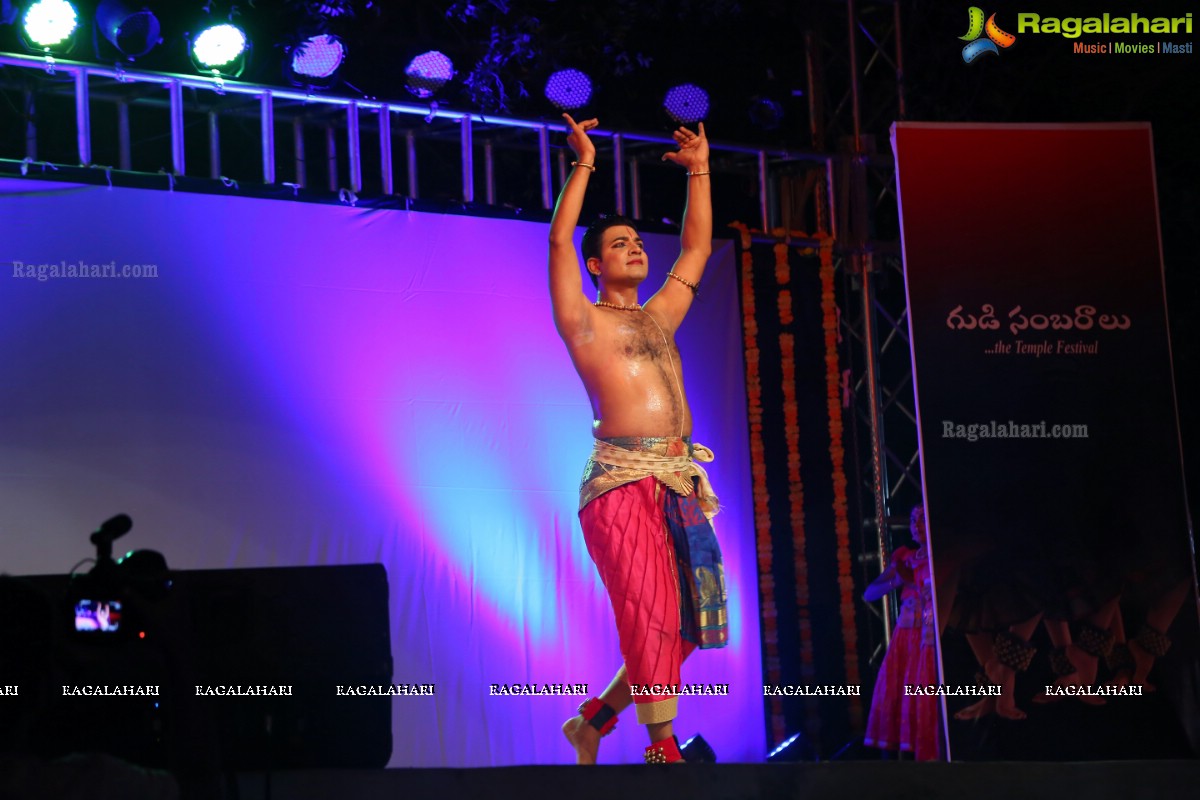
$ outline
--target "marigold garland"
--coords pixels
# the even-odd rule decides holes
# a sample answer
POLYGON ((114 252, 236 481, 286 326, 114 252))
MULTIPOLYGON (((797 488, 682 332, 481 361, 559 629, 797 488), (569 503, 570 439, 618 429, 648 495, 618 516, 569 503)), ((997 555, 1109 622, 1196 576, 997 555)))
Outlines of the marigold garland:
MULTIPOLYGON (((841 384, 838 363, 839 318, 834 291, 834 264, 831 238, 822 237, 820 249, 820 273, 825 349, 827 398, 834 501, 833 506, 837 547, 838 577, 846 678, 848 684, 858 685, 860 681, 857 652, 857 633, 855 619, 854 586, 850 557, 848 512, 844 463, 845 457, 840 397, 841 384)), ((850 711, 852 727, 857 730, 863 727, 863 705, 860 697, 851 697, 850 711)))
MULTIPOLYGON (((741 270, 748 423, 750 430, 750 451, 754 505, 754 516, 760 587, 760 608, 764 659, 765 683, 775 685, 781 684, 781 666, 778 644, 778 618, 772 569, 773 550, 764 451, 760 365, 761 355, 758 346, 758 330, 754 292, 753 258, 749 228, 740 222, 730 226, 739 231, 742 249, 741 270)), ((787 734, 781 697, 770 697, 768 703, 772 746, 781 743, 787 734)))
MULTIPOLYGON (((779 338, 789 493, 789 519, 792 536, 795 594, 800 652, 800 676, 805 683, 813 683, 816 674, 809 604, 810 600, 807 561, 807 544, 804 508, 804 490, 801 472, 800 429, 798 414, 794 333, 784 331, 779 338)), ((774 247, 776 281, 783 287, 790 282, 790 247, 780 240, 774 247)), ((808 697, 804 700, 806 719, 806 734, 815 739, 819 737, 821 725, 819 705, 814 698, 808 697)), ((783 288, 777 297, 781 327, 788 328, 794 320, 791 308, 791 291, 783 288)), ((783 231, 776 231, 782 238, 783 231)))

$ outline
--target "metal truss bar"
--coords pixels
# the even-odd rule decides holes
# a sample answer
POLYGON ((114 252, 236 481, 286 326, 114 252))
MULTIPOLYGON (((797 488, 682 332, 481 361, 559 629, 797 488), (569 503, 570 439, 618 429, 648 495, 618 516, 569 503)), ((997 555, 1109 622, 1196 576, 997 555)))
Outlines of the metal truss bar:
POLYGON ((538 130, 539 171, 542 207, 547 211, 553 207, 553 194, 551 180, 551 162, 549 138, 549 128, 543 124, 538 130))
POLYGON ((462 174, 462 203, 474 203, 473 137, 472 120, 470 116, 463 116, 459 118, 460 126, 460 139, 462 174))
MULTIPOLYGON (((568 133, 566 125, 399 102, 303 92, 287 88, 239 82, 216 77, 136 70, 83 62, 51 60, 40 56, 0 52, 0 64, 28 70, 60 71, 73 77, 80 164, 89 165, 92 157, 88 83, 93 77, 122 83, 165 87, 170 95, 166 103, 148 96, 134 100, 102 98, 105 102, 169 105, 173 174, 186 175, 184 89, 255 100, 258 105, 263 183, 277 182, 276 151, 273 133, 275 117, 295 106, 344 109, 348 138, 347 149, 349 185, 355 193, 363 189, 359 109, 377 113, 380 148, 380 184, 387 195, 395 190, 391 152, 392 114, 429 121, 440 120, 459 122, 463 202, 475 202, 472 137, 474 125, 532 131, 537 133, 543 208, 552 208, 550 132, 568 133)), ((833 207, 832 158, 824 153, 712 141, 713 155, 737 159, 737 170, 753 171, 758 191, 760 224, 769 231, 778 199, 774 190, 772 168, 782 163, 825 163, 827 176, 825 190, 833 207), (753 156, 753 167, 746 163, 745 156, 753 156)), ((637 169, 628 160, 635 145, 675 145, 671 137, 654 134, 593 130, 593 138, 609 138, 616 163, 624 166, 616 172, 616 208, 622 212, 631 207, 636 213, 642 210, 639 175, 624 172, 637 169)), ((413 131, 422 126, 414 125, 406 131, 409 197, 417 197, 417 162, 413 131)), ((337 146, 327 146, 331 190, 337 190, 337 146)), ((36 153, 37 127, 28 125, 26 154, 36 153)), ((245 108, 224 110, 211 104, 202 113, 247 115, 245 108)), ((210 136, 210 157, 216 145, 210 136)), ((488 192, 489 200, 495 200, 495 191, 488 192)), ((209 116, 210 132, 215 125, 209 116)), ((209 162, 220 164, 219 156, 209 162)))
POLYGON ((347 125, 347 140, 350 186, 353 192, 361 192, 363 187, 359 107, 358 102, 352 102, 346 107, 347 125))
POLYGON ((186 170, 184 139, 183 104, 182 92, 183 84, 177 80, 173 80, 167 83, 170 100, 170 118, 173 172, 177 175, 186 175, 186 170))
POLYGON ((88 81, 88 70, 80 68, 74 75, 76 109, 77 141, 80 165, 85 166, 90 166, 92 158, 91 151, 90 115, 88 81))
POLYGON ((276 178, 275 165, 274 126, 274 106, 271 90, 262 91, 260 99, 263 177, 263 183, 268 185, 275 183, 276 178))
MULTIPOLYGON (((879 40, 874 37, 871 32, 861 19, 858 22, 858 27, 862 34, 873 47, 874 51, 872 57, 864 68, 864 73, 869 72, 873 63, 879 58, 883 59, 891 66, 893 70, 898 70, 898 65, 889 55, 881 44, 879 40)), ((886 30, 884 35, 889 35, 893 33, 894 27, 893 23, 893 29, 886 30)))
POLYGON ((625 138, 623 134, 617 133, 612 136, 614 187, 615 196, 614 205, 616 214, 620 216, 625 214, 624 148, 624 142, 625 138))
POLYGON ((394 194, 393 155, 391 129, 391 120, 390 107, 385 103, 378 112, 382 187, 384 196, 394 194))

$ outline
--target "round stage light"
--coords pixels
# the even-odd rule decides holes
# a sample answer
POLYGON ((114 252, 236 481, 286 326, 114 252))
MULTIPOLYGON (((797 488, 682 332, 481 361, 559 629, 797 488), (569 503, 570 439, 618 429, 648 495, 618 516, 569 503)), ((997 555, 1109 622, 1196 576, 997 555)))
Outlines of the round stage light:
POLYGON ((328 34, 322 34, 310 37, 301 45, 292 50, 291 69, 295 76, 325 79, 337 72, 344 60, 347 49, 338 37, 328 34))
POLYGON ((574 110, 582 107, 589 102, 592 92, 592 83, 587 74, 575 69, 564 69, 554 72, 548 79, 545 89, 545 97, 555 106, 564 110, 574 110))
POLYGON ((68 41, 74 33, 78 25, 77 13, 72 5, 64 0, 38 0, 28 7, 22 21, 24 34, 34 47, 48 50, 62 45, 68 41))
POLYGON ((155 14, 145 6, 135 11, 130 4, 121 0, 105 0, 97 8, 96 23, 106 38, 125 55, 131 58, 137 58, 149 52, 161 41, 161 26, 155 14))
POLYGON ((705 90, 693 84, 683 84, 671 88, 667 93, 664 100, 664 108, 669 116, 676 122, 680 124, 693 124, 702 120, 708 115, 709 107, 709 96, 705 90))
POLYGON ((455 75, 451 59, 439 51, 429 51, 412 59, 405 71, 407 79, 406 86, 409 92, 422 99, 431 97, 455 75))
POLYGON ((763 96, 755 96, 750 99, 749 114, 751 121, 757 126, 765 130, 775 130, 779 128, 784 117, 784 108, 780 103, 771 97, 763 96))
POLYGON ((247 42, 246 34, 238 27, 227 23, 223 23, 205 29, 197 36, 192 45, 192 54, 201 68, 219 71, 229 66, 245 53, 247 42))

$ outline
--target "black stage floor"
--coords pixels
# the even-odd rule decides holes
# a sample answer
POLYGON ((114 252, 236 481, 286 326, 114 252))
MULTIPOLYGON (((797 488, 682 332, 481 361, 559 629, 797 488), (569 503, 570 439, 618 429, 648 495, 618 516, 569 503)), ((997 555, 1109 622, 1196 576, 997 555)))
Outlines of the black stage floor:
POLYGON ((360 800, 426 798, 433 800, 524 800, 528 798, 562 798, 566 800, 739 800, 751 798, 791 798, 809 800, 925 800, 960 798, 968 800, 1150 800, 1200 797, 1200 760, 1066 763, 1024 762, 955 763, 853 762, 791 764, 744 764, 632 765, 587 767, 545 766, 467 769, 394 769, 374 771, 297 771, 273 774, 268 782, 263 773, 239 775, 239 800, 360 800))

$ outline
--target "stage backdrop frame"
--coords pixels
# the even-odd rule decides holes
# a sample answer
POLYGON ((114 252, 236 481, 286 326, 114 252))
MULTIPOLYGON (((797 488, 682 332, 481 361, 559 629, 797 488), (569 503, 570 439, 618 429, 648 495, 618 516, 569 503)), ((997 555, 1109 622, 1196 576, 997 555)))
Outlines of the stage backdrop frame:
POLYGON ((936 588, 942 683, 951 691, 975 684, 978 670, 1003 683, 1003 698, 984 702, 977 719, 961 720, 977 697, 942 697, 951 757, 1064 760, 1185 757, 1200 750, 1186 719, 1198 715, 1191 683, 1197 666, 1197 605, 1190 517, 1186 500, 1167 322, 1151 131, 1147 123, 1037 125, 898 123, 893 127, 924 487, 936 588), (1142 682, 1149 663, 1154 693, 1081 699, 1052 696, 1060 688, 1142 682), (1120 667, 1131 652, 1143 667, 1126 672, 1120 667))

